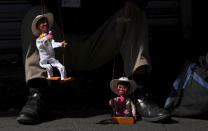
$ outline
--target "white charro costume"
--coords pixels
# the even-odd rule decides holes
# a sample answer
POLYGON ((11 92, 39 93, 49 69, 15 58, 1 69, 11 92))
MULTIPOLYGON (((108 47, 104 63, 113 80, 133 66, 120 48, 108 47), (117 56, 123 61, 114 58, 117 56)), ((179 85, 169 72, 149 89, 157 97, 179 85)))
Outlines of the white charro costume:
POLYGON ((44 17, 48 18, 49 30, 53 24, 54 19, 53 18, 53 14, 51 13, 46 13, 48 14, 39 15, 33 20, 32 27, 32 31, 35 36, 39 36, 36 40, 36 46, 39 52, 40 60, 39 64, 40 64, 41 67, 46 69, 48 77, 49 78, 53 77, 53 73, 52 66, 58 68, 59 71, 61 75, 61 80, 64 80, 66 77, 66 72, 65 68, 59 61, 55 59, 55 55, 54 48, 61 47, 62 45, 62 43, 60 42, 55 42, 54 39, 47 40, 46 36, 48 35, 46 33, 41 35, 41 32, 36 27, 37 21, 44 17))

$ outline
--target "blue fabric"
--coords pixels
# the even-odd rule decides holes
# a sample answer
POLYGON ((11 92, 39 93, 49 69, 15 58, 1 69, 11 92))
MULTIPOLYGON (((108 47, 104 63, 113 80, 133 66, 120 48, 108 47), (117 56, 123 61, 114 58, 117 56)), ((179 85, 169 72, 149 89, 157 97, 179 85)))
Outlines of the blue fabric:
POLYGON ((179 89, 179 85, 181 80, 178 78, 177 78, 173 84, 174 89, 177 90, 179 89))
POLYGON ((195 80, 204 87, 207 88, 208 88, 208 83, 201 78, 198 74, 194 72, 192 75, 193 79, 195 80))
POLYGON ((170 102, 172 98, 170 97, 169 96, 166 100, 164 107, 168 107, 167 106, 170 102))
POLYGON ((193 70, 196 65, 197 64, 191 64, 187 72, 187 76, 185 80, 184 84, 182 88, 184 89, 185 88, 190 77, 193 77, 194 81, 195 80, 204 87, 207 88, 208 88, 208 83, 201 78, 196 72, 193 72, 193 70))
MULTIPOLYGON (((172 98, 172 97, 176 97, 177 92, 179 89, 179 85, 181 81, 180 77, 179 77, 174 81, 173 86, 173 87, 168 98, 166 100, 164 107, 166 107, 170 102, 172 98)), ((183 85, 182 88, 184 89, 185 88, 190 77, 192 73, 194 68, 196 65, 194 62, 193 64, 191 64, 188 68, 186 75, 187 75, 183 85)))
POLYGON ((194 68, 196 65, 195 63, 194 63, 190 65, 188 69, 186 78, 184 82, 184 86, 183 84, 182 89, 184 89, 185 88, 190 77, 192 73, 194 68))
MULTIPOLYGON (((202 76, 200 76, 195 72, 194 71, 194 67, 195 69, 196 65, 197 64, 194 63, 190 64, 186 73, 185 72, 185 76, 186 74, 184 82, 182 85, 182 89, 185 89, 187 87, 188 89, 187 84, 190 79, 191 76, 197 83, 198 83, 202 86, 206 88, 208 88, 208 82, 207 82, 200 77, 202 76)), ((173 98, 177 96, 177 93, 179 89, 180 91, 180 86, 179 88, 181 80, 179 76, 174 82, 173 85, 173 87, 168 98, 167 98, 164 106, 165 108, 168 107, 168 106, 173 99, 173 98)))

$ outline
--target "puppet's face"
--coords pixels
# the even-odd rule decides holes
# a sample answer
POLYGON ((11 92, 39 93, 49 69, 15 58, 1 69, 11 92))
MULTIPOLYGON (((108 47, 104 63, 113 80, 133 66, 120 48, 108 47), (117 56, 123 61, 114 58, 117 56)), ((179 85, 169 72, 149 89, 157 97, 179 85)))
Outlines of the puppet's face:
POLYGON ((49 28, 49 25, 47 19, 41 19, 39 22, 39 28, 42 33, 44 33, 48 32, 49 28))
POLYGON ((41 23, 39 29, 40 27, 40 31, 43 33, 49 32, 48 31, 48 23, 41 23))
POLYGON ((117 90, 118 90, 119 95, 123 96, 126 95, 127 95, 128 87, 126 85, 118 84, 117 90))

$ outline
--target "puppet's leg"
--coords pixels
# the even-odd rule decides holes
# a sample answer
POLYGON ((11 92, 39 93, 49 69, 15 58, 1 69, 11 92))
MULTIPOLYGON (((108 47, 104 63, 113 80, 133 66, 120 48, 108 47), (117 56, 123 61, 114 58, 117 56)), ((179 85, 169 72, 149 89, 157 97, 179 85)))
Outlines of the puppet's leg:
POLYGON ((47 72, 48 78, 54 77, 53 76, 53 71, 51 70, 47 70, 47 72))
POLYGON ((52 66, 49 64, 44 65, 45 69, 46 67, 48 78, 49 78, 53 77, 53 73, 52 66))
POLYGON ((61 76, 61 80, 64 80, 66 77, 66 72, 65 68, 59 61, 54 58, 51 58, 49 61, 50 64, 54 67, 56 67, 59 71, 61 76))
POLYGON ((53 69, 51 65, 49 64, 47 64, 40 62, 40 65, 41 67, 46 69, 48 77, 49 78, 53 77, 53 69))
POLYGON ((59 63, 57 69, 58 67, 58 69, 60 72, 61 76, 61 80, 64 80, 66 78, 66 74, 65 67, 59 63))

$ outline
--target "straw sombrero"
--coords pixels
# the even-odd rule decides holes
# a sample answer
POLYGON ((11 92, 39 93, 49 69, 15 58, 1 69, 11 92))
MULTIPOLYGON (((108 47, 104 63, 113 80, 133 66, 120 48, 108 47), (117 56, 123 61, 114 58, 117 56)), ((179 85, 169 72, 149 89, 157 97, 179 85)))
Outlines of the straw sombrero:
POLYGON ((118 95, 119 95, 117 88, 117 86, 119 82, 126 82, 130 83, 130 88, 128 90, 127 95, 129 95, 133 93, 137 87, 136 83, 134 82, 136 81, 130 80, 126 77, 120 77, 122 78, 112 80, 110 83, 110 87, 113 92, 118 95))
POLYGON ((31 28, 32 29, 32 33, 36 36, 39 36, 41 34, 40 30, 36 28, 36 25, 38 21, 39 20, 44 17, 46 17, 48 21, 49 27, 49 29, 52 27, 54 20, 53 14, 51 13, 47 13, 45 14, 39 15, 33 20, 31 28))

